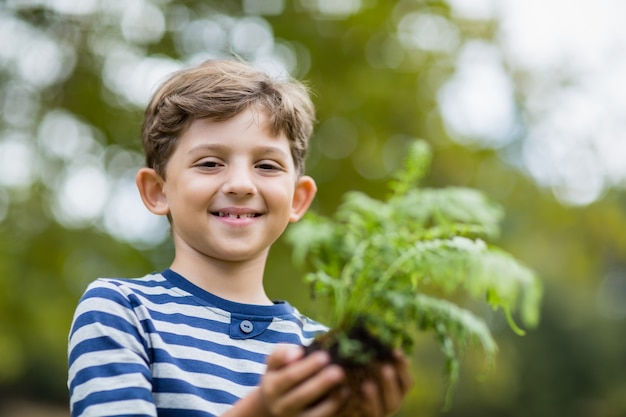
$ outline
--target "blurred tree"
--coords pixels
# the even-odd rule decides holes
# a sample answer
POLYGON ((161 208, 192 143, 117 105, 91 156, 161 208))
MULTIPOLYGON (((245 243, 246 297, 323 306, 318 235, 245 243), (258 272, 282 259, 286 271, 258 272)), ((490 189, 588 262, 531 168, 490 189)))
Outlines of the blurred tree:
MULTIPOLYGON (((491 321, 501 347, 496 370, 476 385, 482 363, 469 352, 450 416, 620 416, 626 414, 625 347, 617 338, 624 331, 626 282, 626 199, 616 190, 587 207, 567 208, 525 176, 518 163, 524 128, 520 115, 504 146, 483 147, 466 138, 459 143, 442 115, 442 88, 454 73, 465 46, 493 45, 498 22, 459 14, 452 1, 419 0, 383 1, 274 0, 254 1, 187 0, 183 1, 8 0, 0 4, 0 340, 0 402, 18 396, 65 403, 65 343, 73 308, 87 283, 99 276, 137 276, 168 266, 171 255, 166 224, 146 214, 134 191, 133 174, 142 162, 138 132, 142 110, 154 85, 172 70, 213 57, 237 55, 278 75, 288 73, 309 83, 315 95, 319 119, 307 167, 321 187, 314 209, 328 214, 348 189, 360 189, 375 197, 385 192, 384 181, 400 163, 407 142, 416 137, 427 139, 436 151, 428 182, 432 186, 464 185, 484 190, 507 208, 501 245, 539 271, 547 286, 543 325, 520 340, 495 319, 491 321)), ((401 415, 439 416, 444 386, 440 376, 441 357, 431 340, 425 339, 415 361, 416 387, 401 415)), ((288 298, 310 315, 316 315, 298 271, 291 266, 289 249, 280 241, 274 248, 267 272, 269 293, 276 298, 288 298)), ((523 115, 526 78, 517 72, 514 110, 523 115)))

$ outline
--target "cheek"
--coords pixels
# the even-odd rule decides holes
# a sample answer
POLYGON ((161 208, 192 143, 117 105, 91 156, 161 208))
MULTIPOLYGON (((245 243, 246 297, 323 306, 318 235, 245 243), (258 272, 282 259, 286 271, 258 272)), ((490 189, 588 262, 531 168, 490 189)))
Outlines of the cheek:
POLYGON ((214 187, 213 182, 205 178, 188 176, 180 179, 176 184, 174 184, 175 189, 173 191, 179 195, 184 195, 185 198, 196 200, 210 192, 214 187))
POLYGON ((282 206, 286 210, 291 208, 291 204, 293 197, 294 189, 291 184, 281 184, 267 189, 266 194, 267 198, 271 200, 273 204, 282 206))
POLYGON ((175 183, 170 183, 165 191, 166 191, 166 197, 171 210, 184 210, 202 203, 206 200, 205 196, 207 195, 206 187, 202 187, 202 182, 195 181, 182 181, 175 183))

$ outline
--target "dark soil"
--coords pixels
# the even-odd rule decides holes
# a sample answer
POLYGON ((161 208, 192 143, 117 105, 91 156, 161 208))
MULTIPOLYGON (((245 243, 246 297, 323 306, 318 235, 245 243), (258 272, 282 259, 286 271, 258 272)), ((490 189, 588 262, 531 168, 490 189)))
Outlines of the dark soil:
POLYGON ((366 415, 365 402, 363 398, 362 389, 363 382, 367 380, 377 382, 380 378, 380 369, 383 365, 394 362, 392 349, 373 336, 362 324, 358 323, 350 329, 334 329, 316 338, 312 344, 305 349, 307 354, 320 350, 325 350, 330 354, 332 363, 342 366, 346 374, 346 384, 350 389, 351 395, 336 417, 361 417, 366 415), (342 357, 339 352, 338 338, 342 335, 346 335, 350 339, 360 342, 369 360, 365 363, 354 357, 342 357))

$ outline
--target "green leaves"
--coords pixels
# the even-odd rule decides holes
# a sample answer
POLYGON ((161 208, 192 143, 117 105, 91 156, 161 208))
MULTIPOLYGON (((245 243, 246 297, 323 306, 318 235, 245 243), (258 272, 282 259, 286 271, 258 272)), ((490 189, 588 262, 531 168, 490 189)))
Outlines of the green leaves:
MULTIPOLYGON (((457 379, 459 354, 468 343, 476 341, 481 345, 489 362, 493 360, 497 347, 484 320, 464 305, 481 301, 496 309, 502 309, 512 329, 519 334, 524 334, 512 318, 517 311, 524 326, 534 326, 538 322, 541 285, 534 273, 501 249, 486 242, 498 236, 503 210, 478 191, 464 188, 422 189, 417 186, 428 170, 431 154, 427 144, 417 141, 409 148, 404 169, 397 172, 390 184, 392 194, 384 201, 374 199, 360 192, 348 192, 332 218, 310 214, 289 230, 288 238, 294 247, 294 256, 299 262, 308 261, 315 271, 307 276, 314 295, 327 300, 330 310, 327 318, 329 325, 348 328, 360 321, 384 343, 410 352, 417 331, 432 331, 446 358, 446 374, 452 386, 457 379)), ((355 346, 347 346, 345 350, 352 352, 355 346)))
POLYGON ((420 180, 425 177, 430 166, 432 155, 430 147, 424 141, 416 141, 409 149, 405 162, 405 166, 403 170, 397 171, 389 185, 394 194, 399 196, 403 195, 409 190, 417 186, 420 180))

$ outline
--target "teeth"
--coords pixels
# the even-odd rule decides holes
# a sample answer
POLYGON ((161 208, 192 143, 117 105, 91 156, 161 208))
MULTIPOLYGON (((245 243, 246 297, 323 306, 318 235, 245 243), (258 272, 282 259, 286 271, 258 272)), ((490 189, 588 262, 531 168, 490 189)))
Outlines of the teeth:
POLYGON ((257 216, 254 213, 238 214, 219 212, 218 211, 218 216, 220 217, 237 218, 235 219, 248 218, 252 218, 257 216))

